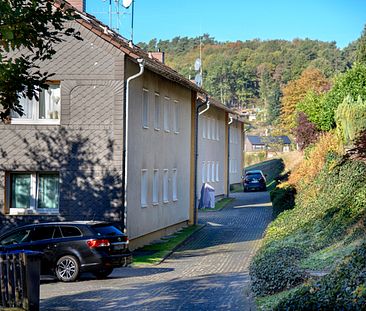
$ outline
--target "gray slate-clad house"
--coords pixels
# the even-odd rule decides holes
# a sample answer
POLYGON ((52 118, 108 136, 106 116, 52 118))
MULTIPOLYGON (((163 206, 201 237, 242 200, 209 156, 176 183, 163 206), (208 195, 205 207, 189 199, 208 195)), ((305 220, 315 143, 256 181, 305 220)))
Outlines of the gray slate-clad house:
POLYGON ((280 149, 281 150, 276 150, 274 151, 283 152, 288 152, 290 151, 291 141, 289 137, 287 136, 263 136, 247 135, 245 139, 245 151, 248 152, 252 152, 264 150, 269 149, 270 151, 271 145, 278 145, 280 149))
POLYGON ((88 14, 82 12, 84 1, 73 0, 73 4, 80 9, 80 19, 71 22, 71 26, 80 32, 83 42, 70 37, 57 46, 57 52, 53 59, 40 64, 42 70, 54 73, 48 89, 39 94, 39 101, 22 99, 25 116, 13 114, 10 124, 0 124, 0 232, 13 225, 31 222, 62 220, 106 220, 114 222, 128 232, 133 248, 174 231, 192 221, 194 201, 194 129, 197 92, 205 92, 194 84, 150 55, 133 45, 88 14), (126 141, 124 128, 126 101, 129 105, 128 120, 128 145, 126 141), (128 78, 141 72, 141 66, 144 73, 130 81, 127 100, 125 87, 128 78), (125 154, 128 154, 127 171, 124 170, 125 154))

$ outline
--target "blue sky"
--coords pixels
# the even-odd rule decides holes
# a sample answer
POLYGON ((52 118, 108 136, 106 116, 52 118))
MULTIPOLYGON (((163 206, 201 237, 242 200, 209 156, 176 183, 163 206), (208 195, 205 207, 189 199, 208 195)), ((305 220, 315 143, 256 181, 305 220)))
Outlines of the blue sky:
MULTIPOLYGON (((366 0, 225 0, 135 0, 134 21, 134 42, 148 42, 151 38, 164 39, 171 39, 176 36, 196 37, 203 33, 208 33, 219 41, 225 41, 248 40, 258 38, 263 40, 270 39, 282 39, 291 40, 295 38, 306 38, 337 42, 337 46, 343 48, 359 37, 366 22, 366 0)), ((108 25, 109 0, 87 0, 87 12, 93 14, 108 25)), ((120 18, 119 31, 125 38, 130 38, 131 14, 131 8, 127 9, 120 8, 120 18)), ((113 28, 117 28, 117 14, 113 14, 113 28)), ((116 0, 112 0, 112 11, 116 11, 116 0)))

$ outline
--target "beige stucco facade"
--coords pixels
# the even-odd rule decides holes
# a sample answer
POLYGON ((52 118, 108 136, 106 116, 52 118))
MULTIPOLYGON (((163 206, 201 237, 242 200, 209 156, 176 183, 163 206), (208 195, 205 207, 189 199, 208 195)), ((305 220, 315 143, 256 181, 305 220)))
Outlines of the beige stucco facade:
MULTIPOLYGON (((191 184, 191 156, 192 152, 191 133, 193 129, 191 122, 192 112, 192 90, 170 81, 146 69, 142 76, 132 81, 130 85, 130 99, 128 158, 127 215, 127 232, 134 247, 147 241, 147 234, 156 238, 166 233, 165 228, 174 227, 178 224, 185 225, 188 221, 190 216, 191 184), (160 230, 161 234, 151 234, 160 230), (155 108, 156 104, 160 108, 155 108)), ((131 76, 139 71, 138 66, 127 60, 126 67, 126 77, 131 76)))
POLYGON ((229 143, 230 149, 229 168, 229 172, 230 184, 234 184, 239 183, 243 180, 241 180, 243 165, 243 151, 244 147, 243 130, 243 123, 238 120, 234 119, 230 126, 230 138, 229 143))
MULTIPOLYGON (((226 177, 227 167, 227 112, 215 106, 211 105, 209 109, 198 117, 198 151, 197 174, 197 188, 198 200, 200 197, 200 191, 203 183, 207 183, 215 189, 215 196, 221 196, 227 194, 227 181, 226 177)), ((201 108, 202 111, 205 108, 201 108)))

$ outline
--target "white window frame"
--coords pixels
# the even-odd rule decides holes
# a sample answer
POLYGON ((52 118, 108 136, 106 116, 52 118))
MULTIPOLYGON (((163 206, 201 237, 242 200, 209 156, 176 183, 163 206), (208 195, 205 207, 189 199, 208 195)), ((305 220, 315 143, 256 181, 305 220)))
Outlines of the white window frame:
POLYGON ((164 131, 168 133, 170 132, 170 98, 166 96, 164 97, 163 114, 163 121, 164 131))
POLYGON ((9 179, 6 183, 5 188, 6 186, 6 194, 9 210, 9 215, 22 215, 33 214, 52 215, 59 214, 60 202, 60 185, 61 185, 59 172, 40 172, 42 171, 34 172, 19 172, 13 171, 9 173, 9 179), (38 208, 38 194, 39 186, 38 188, 39 175, 43 174, 47 174, 58 175, 59 179, 58 190, 58 208, 38 208), (12 208, 10 204, 12 200, 12 188, 11 175, 17 175, 15 174, 26 175, 30 175, 30 196, 29 200, 30 200, 29 208, 12 208))
POLYGON ((175 201, 173 202, 178 201, 178 185, 177 172, 177 168, 173 168, 172 171, 172 200, 175 201))
POLYGON ((168 169, 164 169, 163 172, 163 203, 168 203, 169 201, 169 171, 168 169))
MULTIPOLYGON (((32 110, 31 114, 32 114, 30 118, 24 118, 20 117, 18 118, 14 116, 11 119, 11 124, 41 124, 58 125, 60 124, 62 109, 61 111, 62 105, 61 90, 61 86, 60 82, 47 82, 47 84, 52 85, 57 85, 59 86, 59 90, 60 96, 57 100, 59 103, 60 107, 58 117, 57 119, 43 119, 39 118, 39 101, 37 101, 34 97, 32 100, 32 110)), ((39 92, 36 92, 36 93, 38 97, 40 96, 39 92)), ((47 89, 42 91, 47 92, 47 89)), ((28 100, 30 99, 25 99, 28 100)))
POLYGON ((174 120, 173 118, 174 125, 174 132, 175 134, 179 134, 180 130, 180 107, 179 102, 178 100, 174 100, 174 120))
POLYGON ((207 174, 206 172, 206 181, 209 182, 210 182, 211 178, 210 180, 211 166, 211 162, 209 161, 207 161, 207 165, 206 170, 207 174))
POLYGON ((148 205, 148 170, 146 169, 142 169, 141 172, 141 192, 140 199, 141 207, 147 207, 148 205))
POLYGON ((148 129, 149 127, 149 93, 148 89, 144 88, 143 87, 142 98, 142 126, 144 129, 148 129))
POLYGON ((203 116, 202 119, 202 135, 203 139, 206 139, 207 135, 206 134, 206 117, 203 116))
POLYGON ((211 140, 211 118, 207 117, 207 139, 211 140))
POLYGON ((159 203, 159 169, 154 169, 153 174, 153 186, 152 201, 153 205, 158 205, 159 203))
POLYGON ((161 109, 160 94, 156 92, 155 91, 154 100, 154 129, 158 131, 160 131, 160 115, 161 109))
POLYGON ((206 181, 205 176, 206 178, 206 168, 205 161, 202 161, 202 168, 201 173, 202 183, 203 185, 206 181))
POLYGON ((220 181, 219 176, 219 161, 216 161, 216 182, 219 182, 220 181))
POLYGON ((217 120, 216 135, 217 141, 221 140, 220 139, 219 131, 219 127, 220 125, 219 120, 217 120))

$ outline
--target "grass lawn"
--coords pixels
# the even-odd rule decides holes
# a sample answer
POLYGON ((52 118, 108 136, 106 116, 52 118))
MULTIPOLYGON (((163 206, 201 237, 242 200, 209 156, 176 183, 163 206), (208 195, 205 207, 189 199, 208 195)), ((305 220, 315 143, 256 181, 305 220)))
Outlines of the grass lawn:
POLYGON ((133 252, 133 265, 151 265, 158 264, 174 251, 176 247, 180 245, 187 239, 195 232, 203 227, 199 225, 191 226, 184 228, 178 232, 156 243, 151 244, 138 249, 133 252))
POLYGON ((201 211, 203 212, 218 211, 222 209, 228 204, 234 200, 234 198, 223 198, 221 199, 215 203, 215 208, 211 208, 199 209, 200 213, 201 211))

